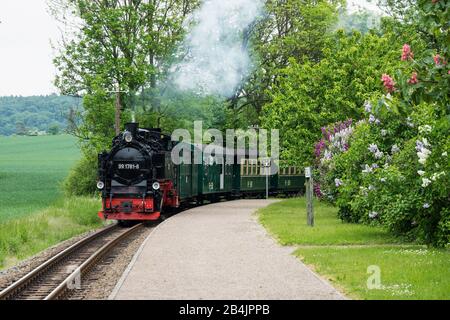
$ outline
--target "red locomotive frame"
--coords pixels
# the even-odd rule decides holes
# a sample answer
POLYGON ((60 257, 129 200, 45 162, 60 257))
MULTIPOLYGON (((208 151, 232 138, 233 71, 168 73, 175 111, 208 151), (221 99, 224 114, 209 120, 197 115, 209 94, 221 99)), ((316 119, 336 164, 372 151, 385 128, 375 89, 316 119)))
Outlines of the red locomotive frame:
POLYGON ((97 212, 99 217, 104 220, 119 220, 117 221, 133 220, 154 221, 160 218, 162 209, 174 208, 178 208, 180 204, 179 197, 175 188, 171 180, 158 181, 160 184, 160 190, 162 194, 160 206, 155 205, 153 197, 149 196, 144 199, 129 197, 120 197, 109 199, 103 199, 103 206, 102 211, 97 212), (161 210, 155 210, 158 206, 161 210))

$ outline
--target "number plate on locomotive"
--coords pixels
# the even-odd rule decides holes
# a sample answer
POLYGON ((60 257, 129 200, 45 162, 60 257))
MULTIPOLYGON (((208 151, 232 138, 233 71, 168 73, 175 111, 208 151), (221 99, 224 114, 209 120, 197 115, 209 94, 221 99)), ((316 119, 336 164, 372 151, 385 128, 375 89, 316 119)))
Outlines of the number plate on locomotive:
POLYGON ((140 164, 138 163, 117 163, 117 167, 115 167, 119 170, 139 170, 140 168, 140 164))

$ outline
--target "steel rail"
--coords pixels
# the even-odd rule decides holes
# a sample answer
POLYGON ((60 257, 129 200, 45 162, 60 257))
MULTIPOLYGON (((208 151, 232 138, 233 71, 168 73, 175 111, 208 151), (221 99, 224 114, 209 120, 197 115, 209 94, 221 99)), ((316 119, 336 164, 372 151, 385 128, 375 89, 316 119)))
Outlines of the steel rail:
POLYGON ((55 300, 63 298, 68 291, 73 289, 74 281, 78 276, 80 280, 85 275, 93 268, 98 261, 115 247, 117 243, 131 235, 143 226, 145 224, 141 223, 134 226, 115 238, 104 245, 94 253, 86 260, 76 269, 51 292, 44 300, 55 300))
POLYGON ((112 231, 118 228, 117 224, 114 224, 103 229, 89 236, 84 238, 67 248, 57 254, 46 261, 0 292, 0 300, 7 300, 12 299, 26 289, 27 285, 28 286, 52 268, 63 262, 68 257, 87 244, 112 231))

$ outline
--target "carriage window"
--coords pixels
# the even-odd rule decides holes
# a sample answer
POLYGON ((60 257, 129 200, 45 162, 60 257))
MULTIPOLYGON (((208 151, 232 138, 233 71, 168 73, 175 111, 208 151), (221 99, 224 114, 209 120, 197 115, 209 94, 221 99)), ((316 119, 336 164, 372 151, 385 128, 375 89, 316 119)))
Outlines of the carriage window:
POLYGON ((257 160, 252 160, 252 175, 256 175, 257 173, 257 160))

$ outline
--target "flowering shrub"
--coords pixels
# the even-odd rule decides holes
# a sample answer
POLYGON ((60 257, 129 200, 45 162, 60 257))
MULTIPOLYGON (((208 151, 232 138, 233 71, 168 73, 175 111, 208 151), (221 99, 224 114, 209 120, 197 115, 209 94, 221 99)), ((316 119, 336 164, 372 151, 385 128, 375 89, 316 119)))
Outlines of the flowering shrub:
MULTIPOLYGON (((424 103, 415 107, 409 117, 401 118, 394 112, 371 114, 379 120, 379 124, 372 123, 367 120, 361 121, 351 127, 346 136, 337 132, 339 137, 345 136, 345 148, 339 148, 332 135, 329 141, 324 139, 316 147, 321 198, 338 204, 340 218, 346 221, 385 225, 394 233, 437 245, 445 245, 449 240, 449 227, 450 215, 448 208, 450 185, 448 154, 449 144, 448 133, 450 129, 448 122, 437 119, 434 106, 424 103)), ((391 100, 392 105, 399 102, 391 100)))
MULTIPOLYGON (((352 118, 344 122, 341 122, 322 128, 322 138, 315 146, 315 151, 316 163, 318 170, 321 173, 317 176, 325 177, 327 172, 330 171, 331 167, 333 164, 333 157, 347 151, 349 148, 349 139, 353 132, 354 128, 352 118)), ((328 179, 322 179, 316 182, 314 190, 316 196, 320 198, 326 197, 330 200, 333 200, 333 190, 327 180, 328 179), (322 191, 327 190, 325 193, 322 191)), ((337 188, 342 184, 342 180, 336 179, 334 180, 334 184, 337 188)))
POLYGON ((450 73, 448 65, 449 46, 448 27, 441 25, 449 22, 448 13, 443 2, 435 1, 431 2, 419 1, 419 8, 423 14, 422 20, 427 21, 431 19, 433 23, 423 25, 434 39, 433 49, 428 49, 415 56, 413 45, 404 44, 398 59, 403 63, 394 76, 384 73, 381 77, 381 88, 384 94, 376 93, 364 105, 365 119, 351 126, 351 130, 340 133, 340 125, 338 125, 337 136, 329 135, 329 130, 323 131, 324 137, 316 146, 317 167, 322 198, 332 202, 338 206, 341 219, 351 222, 385 225, 394 233, 437 246, 447 246, 450 242, 450 165, 448 155, 450 151, 450 73), (414 56, 426 57, 416 60, 414 56))

